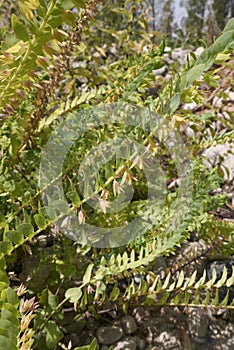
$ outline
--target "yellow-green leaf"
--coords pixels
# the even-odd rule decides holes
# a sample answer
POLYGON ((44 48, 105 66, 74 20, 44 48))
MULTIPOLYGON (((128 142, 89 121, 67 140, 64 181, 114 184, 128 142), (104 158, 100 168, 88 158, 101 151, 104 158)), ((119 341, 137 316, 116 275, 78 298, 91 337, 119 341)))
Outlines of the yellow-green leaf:
POLYGON ((37 0, 31 0, 26 3, 27 4, 29 8, 34 9, 35 9, 40 6, 40 2, 37 0))
POLYGON ((163 290, 166 289, 169 283, 171 277, 171 273, 169 272, 166 278, 162 287, 163 290))
POLYGON ((86 8, 85 1, 83 0, 71 0, 74 5, 78 8, 82 8, 85 9, 86 8))
POLYGON ((223 285, 224 285, 227 279, 227 270, 226 266, 224 266, 222 276, 218 282, 216 283, 216 287, 219 288, 223 285))
POLYGON ((16 244, 22 244, 22 243, 24 240, 24 235, 22 233, 15 230, 12 230, 5 233, 6 238, 10 240, 12 242, 16 244))
POLYGON ((68 10, 62 14, 62 18, 65 23, 71 26, 74 26, 76 24, 77 18, 77 17, 72 11, 68 10))
POLYGON ((43 215, 39 214, 35 214, 34 217, 34 219, 36 223, 39 228, 44 229, 47 227, 47 223, 45 217, 43 215))
POLYGON ((81 298, 82 294, 81 288, 77 287, 75 288, 71 288, 66 291, 65 296, 70 302, 74 303, 76 302, 81 298))
POLYGON ((33 18, 33 13, 29 6, 28 7, 25 3, 19 2, 18 5, 22 16, 27 20, 32 20, 33 18))
POLYGON ((227 287, 231 287, 234 283, 234 266, 232 266, 232 276, 231 277, 227 279, 226 284, 227 287))
POLYGON ((182 270, 179 275, 178 280, 176 287, 176 288, 180 288, 182 285, 184 281, 184 274, 183 270, 182 270))
POLYGON ((10 242, 6 241, 2 241, 4 242, 0 242, 0 253, 9 254, 10 254, 13 248, 12 243, 9 241, 10 242))
POLYGON ((23 24, 19 21, 18 17, 14 14, 13 13, 11 20, 12 27, 16 35, 16 36, 19 40, 28 41, 29 39, 29 35, 26 29, 23 24))
POLYGON ((67 193, 66 192, 66 196, 71 200, 73 206, 78 207, 80 206, 80 198, 77 192, 75 191, 71 191, 67 193))
POLYGON ((94 264, 90 264, 87 269, 83 277, 83 283, 84 285, 89 283, 91 278, 91 275, 94 264))
POLYGON ((34 229, 32 225, 28 223, 24 223, 17 226, 17 231, 21 233, 25 236, 30 238, 33 237, 34 233, 34 229))

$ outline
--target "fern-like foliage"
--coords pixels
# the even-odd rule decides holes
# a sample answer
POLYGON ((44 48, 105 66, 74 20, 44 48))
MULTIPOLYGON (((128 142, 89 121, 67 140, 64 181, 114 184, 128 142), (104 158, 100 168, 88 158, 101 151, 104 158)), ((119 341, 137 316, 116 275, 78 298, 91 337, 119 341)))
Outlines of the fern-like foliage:
MULTIPOLYGON (((80 39, 80 33, 97 9, 96 5, 98 1, 91 1, 86 5, 84 1, 76 0, 71 1, 51 0, 32 0, 28 1, 18 0, 20 18, 14 14, 11 17, 11 25, 13 32, 2 44, 0 59, 1 64, 0 83, 0 107, 5 109, 5 114, 15 114, 21 102, 28 98, 30 93, 36 96, 34 102, 38 103, 38 98, 45 103, 41 94, 36 92, 47 88, 38 84, 42 70, 52 70, 54 79, 57 72, 60 68, 60 72, 57 77, 61 76, 61 66, 66 67, 65 56, 69 54, 69 49, 74 43, 75 37, 70 38, 63 28, 64 25, 74 27, 74 33, 77 31, 80 39), (71 11, 75 6, 77 11, 71 11), (70 40, 67 45, 66 40, 70 40)), ((12 289, 6 272, 6 265, 5 256, 9 256, 13 251, 35 236, 36 232, 27 213, 24 214, 24 223, 18 222, 17 229, 9 230, 8 222, 12 222, 10 217, 7 221, 1 214, 1 227, 4 231, 0 247, 1 276, 0 289, 0 307, 1 311, 0 324, 0 348, 30 350, 34 341, 32 337, 34 332, 29 326, 34 316, 33 311, 36 307, 33 299, 20 302, 16 291, 12 289)), ((46 226, 41 223, 39 215, 37 222, 39 222, 39 231, 46 226)), ((50 83, 50 90, 57 84, 58 80, 50 83)), ((19 143, 15 149, 16 153, 20 147, 19 143)), ((18 293, 20 297, 23 293, 21 289, 18 293)))
POLYGON ((1 60, 1 64, 4 69, 1 74, 0 97, 1 107, 5 107, 9 101, 16 97, 25 97, 22 88, 31 86, 35 81, 35 77, 33 73, 38 67, 47 67, 50 63, 49 59, 54 55, 61 51, 61 43, 67 34, 59 29, 64 20, 70 24, 74 24, 76 20, 76 15, 69 11, 75 4, 71 2, 57 1, 25 1, 21 0, 19 5, 21 16, 21 20, 13 13, 11 21, 15 36, 12 40, 15 42, 13 46, 8 47, 9 44, 2 47, 1 60))
MULTIPOLYGON (((176 114, 181 103, 188 99, 198 101, 200 96, 197 87, 202 76, 218 61, 224 62, 234 48, 234 20, 230 20, 219 38, 198 57, 193 54, 181 72, 163 87, 155 99, 145 96, 145 89, 153 82, 152 70, 161 68, 164 64, 163 57, 165 46, 164 42, 139 56, 130 52, 129 57, 121 57, 107 75, 104 71, 97 85, 90 83, 85 92, 77 94, 71 91, 77 82, 75 78, 64 87, 68 92, 66 96, 62 96, 63 74, 71 74, 71 57, 78 50, 83 54, 85 49, 81 39, 83 30, 88 28, 102 1, 64 0, 18 0, 19 9, 11 16, 10 37, 3 32, 0 37, 6 37, 1 46, 0 95, 0 106, 3 110, 1 150, 1 196, 5 203, 1 204, 0 227, 1 232, 0 253, 0 310, 0 348, 28 350, 35 346, 34 339, 40 344, 40 333, 44 336, 47 347, 53 349, 63 336, 54 318, 57 311, 68 300, 74 304, 76 310, 82 315, 88 310, 94 315, 101 306, 108 301, 117 303, 126 310, 130 302, 141 302, 146 305, 197 305, 232 308, 231 288, 234 281, 234 269, 230 275, 225 267, 219 279, 214 269, 211 278, 207 280, 206 271, 199 277, 195 271, 188 279, 182 270, 176 279, 169 271, 163 281, 150 270, 150 266, 159 256, 172 254, 195 231, 210 244, 223 233, 223 240, 217 247, 222 252, 230 252, 234 225, 215 221, 210 212, 225 203, 226 197, 221 195, 210 197, 208 193, 220 185, 220 178, 212 171, 207 173, 199 161, 191 160, 190 175, 194 181, 194 189, 184 182, 184 208, 175 206, 175 198, 179 195, 177 191, 166 193, 166 205, 161 211, 159 222, 135 242, 129 242, 126 249, 91 251, 91 248, 77 247, 84 274, 78 277, 78 287, 69 288, 59 302, 54 294, 47 288, 39 294, 40 305, 45 309, 41 314, 34 311, 38 306, 34 299, 23 299, 24 288, 12 289, 6 272, 8 259, 41 233, 48 233, 56 227, 56 222, 60 219, 55 209, 48 219, 41 200, 42 191, 37 184, 41 151, 58 121, 67 114, 77 116, 76 111, 91 105, 116 101, 138 104, 162 115, 162 119, 172 122, 172 128, 177 127, 182 118, 176 114), (127 281, 126 291, 122 287, 122 279, 127 281)), ((73 168, 95 142, 104 140, 108 132, 101 128, 83 136, 77 148, 65 164, 68 176, 63 176, 65 193, 69 201, 69 212, 77 212, 81 222, 87 217, 93 223, 102 224, 103 219, 84 207, 91 196, 80 198, 80 194, 73 182, 77 175, 73 168)), ((130 182, 134 179, 138 193, 145 195, 146 187, 143 177, 139 174, 140 162, 136 157, 132 161, 131 174, 127 162, 119 164, 115 170, 105 168, 105 176, 101 177, 97 193, 116 193, 117 176, 130 182)), ((132 201, 131 205, 116 218, 116 223, 128 221, 137 211, 144 216, 145 222, 150 221, 157 215, 156 210, 143 210, 144 199, 140 197, 132 201)), ((165 161, 167 154, 153 133, 146 135, 137 129, 128 132, 139 138, 152 153, 165 161)), ((123 134, 129 131, 116 125, 110 133, 123 134)), ((79 67, 77 75, 90 76, 87 70, 79 67)), ((106 54, 100 46, 95 47, 104 60, 106 54)), ((174 173, 168 164, 166 171, 173 177, 174 173)), ((89 348, 96 349, 95 339, 89 348)), ((55 262, 62 265, 60 256, 55 262)), ((119 39, 120 48, 125 39, 119 39)), ((74 258, 67 253, 69 262, 74 258)), ((199 144, 193 154, 199 151, 199 144)), ((171 130, 164 129, 166 135, 171 130)), ((61 267, 60 274, 65 278, 61 267)))

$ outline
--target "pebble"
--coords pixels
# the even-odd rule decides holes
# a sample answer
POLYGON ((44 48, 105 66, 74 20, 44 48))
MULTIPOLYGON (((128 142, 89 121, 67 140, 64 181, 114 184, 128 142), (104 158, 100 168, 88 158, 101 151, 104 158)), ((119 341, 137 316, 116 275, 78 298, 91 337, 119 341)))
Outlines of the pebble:
POLYGON ((220 163, 222 164, 224 172, 224 180, 232 180, 234 177, 234 144, 232 144, 227 143, 221 145, 213 146, 207 149, 203 152, 203 156, 208 159, 208 162, 205 158, 203 162, 209 169, 211 166, 215 166, 220 163), (221 158, 222 157, 225 159, 221 160, 221 158))
POLYGON ((137 348, 137 346, 135 340, 131 338, 127 337, 125 338, 124 338, 116 344, 113 348, 113 350, 136 350, 137 348))
POLYGON ((134 308, 133 312, 133 316, 134 316, 137 323, 138 324, 140 325, 141 324, 146 320, 150 318, 150 313, 145 308, 140 306, 141 307, 138 307, 134 308))
POLYGON ((166 73, 167 69, 167 66, 163 66, 163 67, 152 71, 152 73, 155 75, 153 76, 164 75, 162 74, 166 73))
POLYGON ((124 334, 122 329, 121 327, 113 326, 107 326, 105 327, 100 327, 97 331, 97 339, 100 344, 107 345, 111 345, 118 341, 122 338, 124 334))
POLYGON ((160 256, 158 257, 157 257, 155 261, 153 267, 152 265, 152 270, 155 274, 160 276, 161 279, 165 278, 166 274, 166 271, 167 265, 166 265, 164 257, 160 256))
POLYGON ((174 333, 176 332, 164 331, 155 339, 159 346, 158 348, 163 349, 183 350, 180 342, 178 338, 178 334, 174 333))
POLYGON ((67 335, 64 338, 64 342, 68 344, 70 342, 72 343, 70 344, 74 347, 76 347, 80 345, 80 336, 79 338, 78 334, 74 333, 71 333, 67 335))
POLYGON ((138 328, 135 320, 132 316, 128 315, 126 316, 124 316, 121 320, 123 330, 126 335, 134 334, 137 330, 138 328))
POLYGON ((202 317, 199 313, 199 310, 193 309, 188 315, 188 327, 191 334, 196 337, 200 338, 205 337, 208 331, 208 327, 209 323, 208 317, 206 315, 202 315, 202 317))
POLYGON ((136 343, 137 349, 142 350, 146 349, 145 348, 145 344, 146 346, 145 340, 137 336, 134 336, 135 341, 136 343))
POLYGON ((203 337, 194 337, 193 339, 192 337, 192 342, 195 342, 199 344, 203 344, 206 343, 207 339, 203 337))

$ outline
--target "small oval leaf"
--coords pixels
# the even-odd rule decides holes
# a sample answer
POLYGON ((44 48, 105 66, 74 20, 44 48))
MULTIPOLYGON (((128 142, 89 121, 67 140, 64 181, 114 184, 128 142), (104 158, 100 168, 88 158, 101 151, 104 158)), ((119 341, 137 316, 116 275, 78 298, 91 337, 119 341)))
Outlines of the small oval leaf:
POLYGON ((47 223, 45 217, 43 215, 39 214, 35 214, 34 217, 35 222, 40 229, 45 229, 47 227, 47 223))
POLYGON ((5 234, 6 238, 8 239, 15 244, 19 244, 23 243, 24 239, 24 235, 22 233, 15 230, 10 230, 12 231, 7 231, 5 234))
POLYGON ((34 229, 32 225, 28 223, 24 223, 17 226, 17 231, 22 234, 26 237, 30 238, 33 237, 34 233, 34 229))
POLYGON ((11 22, 13 30, 14 30, 16 36, 19 40, 28 41, 29 39, 29 35, 26 29, 23 24, 19 21, 18 17, 14 14, 13 14, 11 18, 11 22))
POLYGON ((81 288, 75 287, 77 288, 71 288, 66 291, 65 296, 71 303, 75 303, 81 298, 82 294, 81 288))

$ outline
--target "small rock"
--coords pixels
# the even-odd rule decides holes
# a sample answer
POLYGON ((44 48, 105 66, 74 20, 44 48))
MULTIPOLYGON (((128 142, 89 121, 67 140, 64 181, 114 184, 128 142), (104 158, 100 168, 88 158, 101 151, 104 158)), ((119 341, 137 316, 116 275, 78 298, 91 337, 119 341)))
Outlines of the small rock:
POLYGON ((72 348, 76 347, 80 345, 80 337, 75 333, 69 333, 71 334, 66 335, 63 340, 65 344, 69 344, 71 341, 72 348))
POLYGON ((152 268, 152 270, 155 274, 160 276, 161 279, 165 278, 167 265, 166 265, 164 257, 160 256, 158 257, 157 257, 152 268))
POLYGON ((217 96, 216 95, 213 99, 213 106, 216 107, 221 107, 223 103, 223 102, 222 98, 220 98, 217 96))
POLYGON ((222 117, 226 120, 231 121, 231 118, 230 113, 229 113, 226 111, 222 111, 221 116, 222 117))
POLYGON ((220 279, 223 273, 223 271, 225 267, 227 268, 228 276, 229 278, 231 275, 232 269, 232 265, 234 265, 234 262, 232 261, 226 261, 222 260, 224 261, 214 261, 209 264, 207 269, 207 273, 208 279, 210 279, 212 278, 213 270, 216 270, 217 279, 220 279))
POLYGON ((108 312, 108 316, 109 315, 114 319, 116 319, 118 316, 117 312, 114 310, 112 310, 108 312))
POLYGON ((224 173, 224 180, 232 180, 234 176, 234 144, 225 143, 225 144, 210 147, 203 152, 203 155, 206 159, 203 160, 203 163, 210 169, 212 165, 213 166, 220 164, 222 165, 224 173))
POLYGON ((196 337, 201 338, 205 337, 208 331, 208 327, 209 323, 208 317, 205 315, 200 315, 198 310, 193 309, 189 315, 188 316, 188 327, 191 334, 196 337))
POLYGON ((196 56, 200 56, 200 55, 204 50, 204 48, 202 47, 198 47, 195 51, 196 56))
POLYGON ((146 349, 145 348, 145 344, 146 346, 145 340, 137 336, 132 337, 134 338, 137 348, 137 349, 142 350, 146 349))
POLYGON ((123 331, 121 327, 113 326, 108 326, 104 327, 100 327, 97 331, 97 339, 100 344, 107 345, 111 345, 113 344, 122 338, 124 334, 123 335, 123 331))
POLYGON ((232 91, 231 90, 228 94, 228 98, 232 101, 234 101, 234 92, 232 91))
POLYGON ((178 338, 179 338, 178 334, 174 332, 163 331, 156 339, 155 339, 158 344, 160 349, 182 350, 182 346, 178 338))
POLYGON ((114 321, 112 325, 118 327, 122 328, 122 324, 120 319, 119 319, 115 321, 114 321))
POLYGON ((194 137, 195 135, 195 134, 194 130, 190 127, 188 126, 185 131, 187 136, 190 137, 194 137))
POLYGON ((207 339, 205 338, 199 337, 196 337, 192 338, 192 341, 198 343, 198 344, 202 344, 206 343, 207 339))
POLYGON ((146 320, 150 318, 150 314, 146 309, 141 306, 139 307, 134 308, 133 313, 133 315, 137 323, 137 324, 141 324, 146 320))
POLYGON ((171 57, 173 61, 176 60, 180 62, 180 64, 184 64, 186 60, 187 55, 188 55, 190 50, 184 50, 181 48, 175 48, 171 53, 171 57))
POLYGON ((134 318, 132 316, 126 315, 128 316, 124 316, 121 320, 123 330, 126 335, 132 334, 136 332, 138 328, 134 318))
POLYGON ((184 104, 183 107, 183 109, 188 110, 193 110, 197 105, 197 103, 193 101, 194 102, 184 104))
POLYGON ((167 66, 163 66, 163 67, 152 71, 152 72, 154 76, 163 75, 167 70, 167 66))
POLYGON ((73 311, 69 312, 65 312, 63 317, 62 324, 64 326, 68 325, 72 323, 74 323, 74 319, 76 315, 77 314, 73 311))
POLYGON ((152 318, 144 322, 143 326, 147 334, 146 339, 148 343, 151 343, 152 342, 158 337, 166 330, 168 330, 172 326, 174 329, 174 324, 169 323, 168 320, 164 319, 161 317, 155 317, 157 318, 152 318))
POLYGON ((116 344, 113 348, 113 350, 136 350, 137 348, 136 341, 132 338, 127 337, 125 338, 124 338, 116 344))

